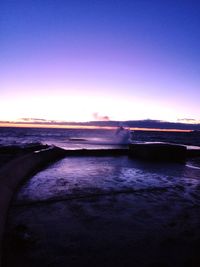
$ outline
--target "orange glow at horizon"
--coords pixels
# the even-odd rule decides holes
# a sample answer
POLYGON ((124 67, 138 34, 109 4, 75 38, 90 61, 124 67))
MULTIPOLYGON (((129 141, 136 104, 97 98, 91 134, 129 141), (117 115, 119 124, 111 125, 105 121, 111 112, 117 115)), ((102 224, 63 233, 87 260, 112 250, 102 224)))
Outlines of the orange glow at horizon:
MULTIPOLYGON (((6 123, 2 122, 4 123, 0 123, 0 127, 7 127, 26 128, 41 128, 68 129, 97 129, 110 130, 114 130, 118 128, 117 126, 102 126, 84 125, 66 125, 48 124, 24 123, 16 123, 8 122, 10 123, 4 122, 6 123)), ((132 131, 151 131, 170 132, 193 132, 193 130, 172 129, 151 128, 147 128, 131 127, 125 127, 132 131)))

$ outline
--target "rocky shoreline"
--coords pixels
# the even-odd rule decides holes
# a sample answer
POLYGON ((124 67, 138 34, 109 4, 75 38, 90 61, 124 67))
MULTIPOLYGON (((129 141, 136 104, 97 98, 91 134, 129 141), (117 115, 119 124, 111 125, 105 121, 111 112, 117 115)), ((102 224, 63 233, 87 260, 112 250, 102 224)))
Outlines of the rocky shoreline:
MULTIPOLYGON (((119 266, 127 257, 125 266, 130 266, 132 249, 139 250, 138 266, 156 266, 148 263, 150 265, 144 265, 146 261, 141 261, 141 257, 142 245, 145 249, 145 244, 135 231, 127 225, 133 224, 127 212, 138 213, 135 218, 148 222, 149 218, 151 218, 149 222, 153 226, 152 221, 156 220, 156 211, 155 207, 158 206, 158 215, 162 217, 163 211, 166 217, 166 222, 161 222, 168 225, 173 228, 173 233, 163 235, 161 230, 158 244, 162 243, 163 248, 170 246, 175 247, 175 251, 189 249, 191 243, 196 251, 200 236, 198 231, 197 233, 198 218, 194 216, 199 212, 199 204, 197 195, 195 197, 196 204, 189 203, 187 199, 184 195, 186 188, 180 184, 171 189, 166 187, 162 190, 158 190, 148 191, 144 190, 140 191, 131 191, 127 194, 128 190, 113 194, 108 193, 88 195, 83 198, 72 198, 68 200, 66 208, 68 212, 71 205, 76 207, 68 219, 69 224, 64 230, 60 227, 64 232, 67 229, 79 233, 81 246, 84 246, 84 242, 91 250, 91 245, 89 240, 82 238, 81 227, 77 227, 73 226, 73 214, 77 212, 78 219, 77 224, 81 223, 81 214, 77 208, 86 209, 91 209, 93 204, 98 202, 98 209, 92 210, 91 217, 100 216, 98 220, 94 219, 94 223, 90 220, 86 222, 87 227, 93 226, 90 232, 86 231, 91 238, 100 237, 96 232, 95 228, 103 227, 100 233, 104 235, 108 234, 104 224, 105 219, 111 224, 118 225, 119 221, 124 228, 132 229, 137 240, 141 244, 137 246, 134 240, 131 245, 128 236, 128 232, 124 229, 117 228, 113 230, 109 228, 113 233, 113 237, 102 239, 106 242, 119 242, 118 234, 121 230, 121 234, 126 239, 125 244, 127 251, 123 251, 122 261, 119 260, 119 265, 114 259, 114 254, 119 250, 118 245, 111 249, 111 259, 115 262, 115 266, 119 266), (183 214, 183 218, 172 219, 173 212, 166 215, 165 207, 169 209, 172 202, 174 197, 177 202, 179 212, 183 214), (154 198, 161 202, 159 204, 154 203, 150 210, 144 205, 147 205, 145 198, 148 198, 148 203, 152 202, 154 198), (109 205, 114 205, 120 211, 118 221, 116 221, 116 212, 109 205), (139 204, 139 208, 129 206, 137 199, 139 204), (166 196, 166 201, 162 199, 159 200, 161 193, 166 196), (181 240, 186 243, 185 247, 180 248, 180 244, 181 240), (185 224, 180 232, 180 224, 185 224), (182 230, 184 230, 184 239, 181 235, 182 230), (100 213, 103 207, 105 213, 100 213), (185 203, 181 208, 181 203, 185 203), (146 217, 147 212, 150 217, 146 217), (117 202, 114 204, 113 199, 117 202), (189 237, 186 236, 188 231, 189 237)), ((62 158, 69 157, 113 157, 124 157, 131 156, 128 149, 94 150, 72 150, 68 151, 55 147, 44 146, 40 144, 34 144, 22 148, 17 146, 0 148, 1 165, 0 170, 0 208, 1 212, 0 223, 0 242, 2 240, 8 209, 13 195, 16 191, 20 183, 48 165, 62 158)), ((12 235, 9 247, 17 239, 22 249, 28 245, 32 250, 30 242, 32 243, 34 238, 30 237, 27 242, 25 235, 32 236, 26 225, 21 224, 17 224, 12 235)), ((60 202, 58 211, 54 210, 54 206, 58 205, 56 201, 47 202, 41 203, 38 207, 42 212, 37 213, 45 220, 44 215, 48 217, 49 206, 55 212, 54 216, 64 216, 60 213, 66 202, 63 198, 60 202)), ((83 250, 76 242, 74 248, 68 258, 70 266, 82 266, 80 261, 89 261, 88 257, 82 255, 79 260, 76 254, 83 250)), ((175 266, 199 266, 200 260, 196 252, 189 251, 183 265, 174 265, 175 266)), ((30 211, 39 212, 35 205, 29 208, 18 207, 11 207, 11 214, 17 210, 27 221, 26 213, 30 211)), ((94 265, 94 257, 97 257, 104 266, 114 266, 112 265, 105 265, 109 258, 101 248, 101 256, 97 256, 96 251, 91 252, 92 262, 94 265)), ((140 231, 142 229, 143 233, 148 229, 142 223, 136 224, 134 228, 140 231)), ((190 150, 186 150, 186 157, 199 157, 197 150, 194 153, 190 150)), ((149 232, 142 237, 147 238, 149 242, 155 245, 149 232)), ((141 160, 152 160, 152 155, 145 155, 145 158, 137 157, 141 160)), ((94 247, 97 250, 104 244, 99 240, 94 247)), ((12 267, 12 261, 4 262, 3 267, 12 267)), ((171 266, 166 258, 163 263, 157 266, 171 266)), ((57 266, 64 266, 66 262, 61 260, 57 266)), ((162 249, 157 248, 160 254, 166 253, 162 249)), ((56 266, 52 265, 40 264, 37 266, 56 266)), ((154 148, 164 148, 159 145, 156 147, 154 144, 154 148)), ((67 241, 68 250, 71 243, 67 241)), ((84 215, 83 219, 86 220, 88 216, 84 215)), ((59 234, 59 228, 54 232, 59 234)), ((8 257, 10 252, 5 250, 8 257)), ((57 222, 58 226, 63 220, 57 222)), ((196 190, 191 194, 197 194, 196 190)), ((16 214, 16 220, 18 220, 18 214, 16 214)), ((9 240, 7 232, 6 239, 9 240)), ((158 260, 162 262, 159 255, 158 260)), ((51 226, 51 217, 49 222, 51 226)), ((26 262, 22 266, 26 266, 26 262)), ((21 251, 22 255, 25 252, 21 251)), ((154 254, 154 261, 156 256, 154 254)), ((36 266, 35 264, 29 266, 36 266)))

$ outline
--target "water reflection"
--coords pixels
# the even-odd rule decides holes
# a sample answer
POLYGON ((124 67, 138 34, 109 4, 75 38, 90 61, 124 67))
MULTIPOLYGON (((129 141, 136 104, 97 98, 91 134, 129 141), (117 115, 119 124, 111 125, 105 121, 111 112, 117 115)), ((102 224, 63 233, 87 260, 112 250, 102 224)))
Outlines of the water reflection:
POLYGON ((116 158, 112 157, 78 157, 66 158, 58 162, 47 169, 39 173, 30 179, 21 189, 17 195, 16 198, 17 203, 23 202, 39 201, 53 199, 63 199, 70 198, 74 196, 85 196, 97 194, 124 192, 134 192, 138 190, 155 190, 161 188, 175 188, 178 186, 188 193, 192 190, 197 190, 200 186, 200 170, 196 169, 192 169, 185 165, 174 163, 152 163, 135 161, 125 156, 116 158))

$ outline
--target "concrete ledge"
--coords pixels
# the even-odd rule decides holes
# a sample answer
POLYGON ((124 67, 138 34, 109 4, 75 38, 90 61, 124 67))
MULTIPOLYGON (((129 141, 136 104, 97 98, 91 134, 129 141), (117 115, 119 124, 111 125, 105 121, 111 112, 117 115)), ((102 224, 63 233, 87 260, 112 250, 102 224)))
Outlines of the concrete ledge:
POLYGON ((187 157, 190 157, 188 158, 193 157, 200 157, 200 149, 187 149, 187 157))
POLYGON ((96 157, 117 156, 128 155, 129 153, 128 147, 127 149, 119 148, 121 149, 87 149, 69 150, 65 150, 65 155, 68 156, 98 156, 96 157))
POLYGON ((55 147, 50 147, 50 148, 39 150, 41 151, 35 151, 27 154, 23 156, 20 156, 12 160, 3 166, 0 170, 0 260, 1 258, 1 251, 2 251, 1 247, 4 230, 8 208, 13 195, 17 188, 20 183, 25 179, 29 177, 40 170, 45 166, 55 161, 64 157, 65 155, 65 150, 55 147))
POLYGON ((161 143, 144 143, 146 144, 140 143, 142 144, 131 144, 129 147, 129 152, 131 157, 138 158, 143 160, 154 161, 165 161, 180 162, 184 162, 186 159, 186 152, 187 150, 185 146, 171 144, 161 143))
MULTIPOLYGON (((1 237, 2 238, 4 227, 6 219, 7 212, 9 205, 11 197, 12 199, 12 194, 13 194, 12 190, 7 187, 8 186, 1 185, 0 188, 0 239, 1 237)), ((1 254, 1 239, 0 240, 0 256, 1 254)))
POLYGON ((42 149, 50 147, 48 145, 44 145, 40 143, 29 143, 22 146, 16 145, 0 146, 0 153, 3 154, 9 154, 7 153, 16 154, 23 153, 24 155, 24 152, 33 152, 33 151, 42 149))
POLYGON ((49 147, 48 145, 44 145, 40 143, 32 143, 30 144, 26 144, 23 146, 12 145, 6 146, 0 146, 0 167, 5 165, 6 163, 19 156, 22 156, 28 153, 33 152, 36 150, 41 150, 49 147))

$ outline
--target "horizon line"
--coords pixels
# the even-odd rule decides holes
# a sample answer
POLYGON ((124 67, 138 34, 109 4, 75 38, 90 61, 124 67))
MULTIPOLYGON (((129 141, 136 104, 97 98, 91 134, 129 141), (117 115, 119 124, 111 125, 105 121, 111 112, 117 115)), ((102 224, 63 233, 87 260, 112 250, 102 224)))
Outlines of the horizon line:
MULTIPOLYGON (((4 123, 0 122, 0 127, 3 128, 9 127, 14 128, 38 128, 57 129, 89 129, 93 130, 94 129, 113 130, 118 128, 118 126, 105 126, 85 125, 69 125, 71 124, 65 125, 54 124, 36 123, 17 123, 6 122, 4 123)), ((124 127, 129 129, 132 131, 152 131, 171 132, 192 132, 195 130, 183 129, 177 129, 173 128, 169 129, 163 128, 156 128, 138 127, 124 127)))

